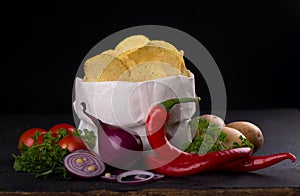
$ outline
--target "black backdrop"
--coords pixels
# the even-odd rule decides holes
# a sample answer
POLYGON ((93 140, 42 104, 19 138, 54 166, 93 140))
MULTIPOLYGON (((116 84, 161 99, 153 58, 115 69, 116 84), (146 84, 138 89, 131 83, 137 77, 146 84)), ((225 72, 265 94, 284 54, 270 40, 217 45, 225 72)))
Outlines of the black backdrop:
MULTIPOLYGON (((2 43, 1 82, 2 83, 0 112, 4 114, 11 113, 59 113, 71 112, 71 98, 73 82, 77 69, 87 52, 102 39, 115 32, 133 26, 150 24, 170 26, 186 32, 200 41, 211 54, 218 65, 225 82, 229 109, 246 109, 292 107, 299 107, 299 74, 298 70, 300 46, 300 3, 296 0, 288 1, 248 1, 252 3, 239 2, 211 1, 197 5, 184 1, 163 5, 161 1, 141 1, 135 4, 112 2, 108 4, 86 1, 78 3, 66 3, 40 4, 25 2, 12 2, 1 6, 2 43)), ((206 98, 202 102, 202 108, 209 108, 209 95, 205 87, 198 87, 202 98, 206 98)))

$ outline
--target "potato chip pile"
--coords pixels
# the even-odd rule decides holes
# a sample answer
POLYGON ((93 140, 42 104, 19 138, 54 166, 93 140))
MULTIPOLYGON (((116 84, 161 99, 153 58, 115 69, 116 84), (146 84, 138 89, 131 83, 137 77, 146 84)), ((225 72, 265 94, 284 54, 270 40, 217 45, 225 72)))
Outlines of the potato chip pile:
POLYGON ((138 82, 173 76, 183 75, 189 77, 189 72, 186 67, 183 56, 183 51, 179 51, 170 43, 160 40, 150 40, 146 36, 140 35, 133 35, 123 40, 116 46, 114 50, 107 50, 87 60, 84 65, 84 70, 85 74, 84 81, 87 82, 120 81, 138 82))

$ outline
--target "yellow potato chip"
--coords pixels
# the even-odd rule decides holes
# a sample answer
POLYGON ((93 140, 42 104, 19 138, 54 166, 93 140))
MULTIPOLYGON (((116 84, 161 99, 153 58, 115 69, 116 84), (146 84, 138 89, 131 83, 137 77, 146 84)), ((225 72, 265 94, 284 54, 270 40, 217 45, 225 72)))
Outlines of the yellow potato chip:
POLYGON ((165 72, 167 77, 172 76, 176 76, 181 74, 180 70, 179 70, 168 64, 160 62, 152 62, 153 64, 157 64, 157 66, 158 66, 165 72))
POLYGON ((121 60, 123 55, 129 56, 127 57, 132 60, 137 64, 144 63, 142 62, 155 61, 162 62, 170 65, 179 70, 180 70, 182 75, 188 76, 188 72, 185 66, 184 60, 182 55, 180 55, 180 53, 161 47, 151 45, 147 45, 145 46, 140 48, 120 55, 121 60))
POLYGON ((188 70, 186 69, 183 57, 184 53, 184 51, 182 50, 178 51, 176 47, 170 43, 167 42, 162 40, 151 40, 147 45, 151 46, 155 46, 163 48, 170 50, 174 52, 180 56, 181 56, 182 60, 184 65, 184 67, 182 67, 181 71, 183 75, 188 76, 189 74, 188 70))
POLYGON ((120 42, 115 48, 115 50, 108 50, 87 60, 84 65, 84 73, 85 71, 84 81, 90 82, 115 81, 119 80, 132 82, 143 81, 171 76, 182 75, 189 76, 189 73, 185 66, 183 55, 183 51, 178 51, 175 46, 167 42, 160 40, 153 40, 151 41, 146 37, 142 35, 135 35, 127 38, 120 42))
POLYGON ((125 71, 127 70, 127 68, 117 57, 120 53, 113 50, 107 50, 98 55, 95 56, 87 60, 84 65, 84 70, 85 74, 84 81, 88 82, 105 81, 112 81, 118 79, 121 74, 125 71), (103 72, 108 72, 111 74, 107 74, 103 75, 103 72))
POLYGON ((143 35, 134 35, 125 39, 118 44, 115 48, 115 50, 121 52, 125 52, 139 48, 140 48, 146 45, 146 44, 151 41, 145 36, 143 35))
POLYGON ((175 72, 173 67, 171 70, 169 65, 159 62, 144 62, 129 69, 122 74, 119 79, 121 81, 138 82, 150 80, 167 77, 173 74, 172 71, 175 72))
POLYGON ((179 53, 179 52, 176 47, 169 43, 162 40, 152 40, 148 43, 146 44, 149 45, 165 48, 171 50, 175 52, 179 53))

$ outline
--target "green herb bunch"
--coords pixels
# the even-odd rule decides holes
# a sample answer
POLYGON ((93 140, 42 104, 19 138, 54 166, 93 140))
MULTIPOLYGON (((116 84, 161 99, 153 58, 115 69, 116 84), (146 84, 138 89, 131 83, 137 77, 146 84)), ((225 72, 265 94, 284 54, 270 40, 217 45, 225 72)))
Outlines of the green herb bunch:
POLYGON ((239 138, 241 141, 242 145, 241 145, 236 142, 233 143, 233 148, 248 147, 252 148, 253 149, 254 149, 254 145, 247 139, 241 136, 239 138))
MULTIPOLYGON (((200 117, 194 117, 189 123, 189 124, 191 131, 195 133, 195 135, 191 142, 188 142, 183 145, 183 151, 191 153, 204 154, 208 152, 214 152, 222 150, 227 150, 223 145, 226 140, 227 134, 221 131, 221 127, 218 126, 214 124, 210 124, 209 122, 204 119, 200 117)), ((240 136, 239 138, 241 141, 242 145, 240 145, 236 142, 234 142, 232 148, 249 147, 253 149, 254 147, 252 143, 247 139, 240 136)))
POLYGON ((61 129, 58 133, 58 137, 53 137, 52 132, 48 132, 43 135, 43 141, 38 143, 38 139, 42 133, 36 132, 33 138, 34 142, 32 146, 28 147, 22 143, 19 150, 22 154, 18 155, 13 154, 14 162, 13 167, 15 171, 19 171, 36 174, 36 177, 42 177, 40 176, 46 177, 52 174, 58 174, 65 178, 67 177, 67 171, 64 166, 63 159, 68 154, 68 150, 60 147, 57 143, 59 140, 68 135, 67 131, 65 129, 61 129))
POLYGON ((197 117, 192 119, 189 123, 189 124, 191 131, 195 133, 195 135, 192 141, 184 144, 183 149, 185 152, 201 154, 204 154, 208 152, 214 152, 216 151, 225 150, 225 146, 224 148, 223 143, 224 142, 226 138, 226 133, 222 132, 221 133, 221 128, 216 125, 212 124, 208 124, 210 123, 204 119, 200 117, 197 117))
POLYGON ((77 130, 82 139, 84 140, 89 147, 89 148, 93 149, 95 146, 97 137, 96 136, 93 131, 90 131, 86 129, 82 129, 84 130, 82 131, 78 129, 79 130, 77 130))

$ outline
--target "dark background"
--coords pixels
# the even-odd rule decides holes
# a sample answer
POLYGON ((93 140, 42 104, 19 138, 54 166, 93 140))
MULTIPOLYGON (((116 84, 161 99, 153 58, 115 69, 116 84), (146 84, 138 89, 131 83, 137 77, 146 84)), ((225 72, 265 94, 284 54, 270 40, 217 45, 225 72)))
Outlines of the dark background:
MULTIPOLYGON (((42 4, 15 1, 1 6, 2 55, 1 72, 1 101, 0 112, 4 114, 11 113, 67 113, 71 112, 73 81, 81 61, 91 48, 108 35, 132 26, 152 24, 169 26, 184 31, 199 40, 211 54, 218 65, 226 85, 228 104, 228 109, 253 109, 293 107, 299 108, 299 85, 300 19, 300 2, 296 0, 288 1, 243 1, 237 2, 211 1, 197 5, 184 1, 174 2, 164 6, 161 1, 143 1, 133 4, 126 2, 120 3, 113 1, 111 5, 86 1, 82 2, 42 4)), ((205 86, 197 85, 199 94, 203 99, 201 108, 209 108, 209 94, 205 86)))

